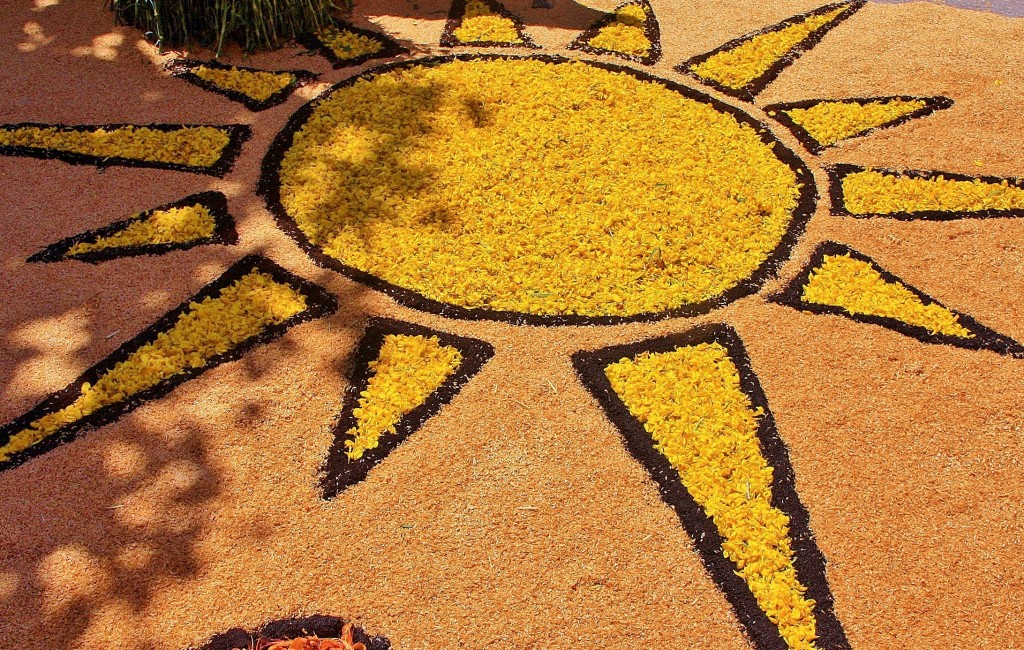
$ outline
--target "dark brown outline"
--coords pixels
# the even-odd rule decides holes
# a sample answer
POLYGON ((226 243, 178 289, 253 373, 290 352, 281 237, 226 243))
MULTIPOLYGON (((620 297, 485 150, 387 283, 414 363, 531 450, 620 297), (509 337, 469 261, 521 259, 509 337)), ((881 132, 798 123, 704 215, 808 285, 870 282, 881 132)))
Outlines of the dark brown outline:
POLYGON ((185 59, 174 59, 164 67, 171 74, 203 89, 219 94, 242 104, 251 111, 257 112, 265 110, 285 102, 296 89, 317 79, 319 75, 305 70, 269 70, 221 64, 215 61, 204 61, 185 59), (237 70, 251 72, 267 72, 277 74, 291 74, 294 78, 288 85, 264 100, 257 100, 244 93, 224 88, 198 76, 192 71, 201 66, 225 70, 237 70))
POLYGON ((1024 189, 1024 178, 984 176, 975 176, 939 171, 905 170, 901 171, 883 168, 866 167, 848 164, 825 165, 830 182, 829 195, 831 203, 831 214, 835 216, 845 216, 859 218, 883 218, 907 221, 924 220, 946 221, 961 219, 1005 218, 1024 217, 1024 209, 961 211, 943 211, 927 210, 912 212, 902 212, 883 214, 850 212, 846 206, 843 190, 843 179, 849 174, 864 171, 874 171, 887 175, 930 180, 940 176, 949 180, 960 181, 978 181, 998 184, 1004 181, 1017 188, 1024 189))
POLYGON ((76 438, 84 429, 93 429, 112 422, 149 400, 157 399, 167 394, 178 385, 226 362, 238 359, 250 349, 278 338, 294 325, 332 314, 337 308, 337 302, 333 295, 316 285, 286 270, 267 258, 257 255, 250 255, 235 263, 219 277, 121 346, 107 357, 87 370, 65 388, 50 395, 29 411, 8 424, 0 426, 0 444, 6 444, 13 435, 30 425, 33 420, 70 405, 80 394, 84 382, 94 383, 104 374, 141 346, 153 342, 160 334, 174 325, 180 315, 188 310, 192 302, 218 295, 221 290, 254 269, 269 274, 277 281, 289 284, 302 292, 307 300, 307 309, 279 324, 265 328, 261 333, 242 342, 224 353, 211 357, 203 367, 189 368, 119 403, 106 406, 69 425, 0 463, 0 472, 10 469, 76 438))
POLYGON ((321 485, 324 499, 332 499, 349 487, 365 479, 370 470, 382 461, 396 448, 454 398, 469 379, 478 373, 494 354, 493 346, 483 341, 454 335, 406 322, 383 318, 374 318, 369 321, 357 351, 350 382, 343 399, 343 407, 333 426, 334 440, 323 467, 321 485), (365 391, 372 373, 370 363, 378 357, 386 336, 393 334, 413 336, 436 337, 442 345, 456 348, 462 354, 462 363, 424 402, 402 417, 395 427, 395 433, 382 436, 377 447, 366 451, 359 460, 349 460, 345 452, 346 432, 357 424, 353 411, 357 407, 360 394, 365 391))
POLYGON ((16 145, 0 145, 0 155, 60 160, 73 165, 91 165, 102 169, 112 166, 147 168, 182 171, 223 177, 232 167, 235 160, 240 153, 244 142, 251 136, 251 126, 242 124, 130 124, 68 125, 25 122, 0 125, 0 130, 11 131, 23 127, 55 128, 63 132, 106 130, 128 127, 142 127, 168 132, 195 127, 209 127, 218 129, 228 134, 229 140, 222 151, 220 158, 210 166, 198 166, 175 163, 142 160, 117 156, 107 157, 35 147, 16 145))
POLYGON ((653 65, 662 57, 660 27, 653 9, 648 0, 630 0, 620 5, 611 13, 600 19, 584 31, 568 45, 566 49, 582 51, 591 54, 604 55, 612 55, 644 65, 653 65), (631 4, 639 4, 645 8, 647 17, 644 24, 643 29, 645 35, 651 43, 651 48, 646 56, 641 57, 618 51, 595 47, 590 44, 590 40, 598 34, 601 29, 615 22, 616 18, 616 12, 620 9, 631 4))
POLYGON ((805 52, 817 45, 827 33, 844 21, 865 5, 867 0, 850 0, 823 6, 809 12, 790 17, 778 23, 744 35, 728 42, 711 51, 691 58, 675 67, 677 72, 694 78, 701 83, 727 95, 749 102, 775 80, 783 70, 794 63, 805 52), (847 10, 840 14, 829 23, 819 28, 797 44, 781 57, 760 76, 740 89, 735 89, 704 78, 695 73, 692 68, 717 54, 734 48, 758 36, 768 33, 778 31, 816 15, 828 13, 843 6, 848 6, 847 10))
POLYGON ((885 327, 925 343, 946 345, 973 350, 987 350, 1015 358, 1024 358, 1024 348, 1017 342, 986 327, 964 313, 951 309, 884 269, 869 257, 842 244, 830 240, 819 245, 812 254, 807 264, 800 274, 780 292, 767 297, 769 301, 806 312, 839 315, 855 321, 885 327), (803 288, 807 283, 812 272, 821 266, 826 255, 848 255, 852 258, 870 264, 886 281, 898 283, 909 290, 926 304, 935 304, 947 309, 957 316, 960 324, 974 334, 974 338, 969 339, 938 333, 932 333, 926 328, 910 325, 893 318, 850 313, 840 307, 807 302, 802 299, 803 288))
POLYGON ((280 228, 294 239, 301 248, 320 266, 333 270, 390 296, 399 303, 411 308, 452 318, 471 320, 494 320, 520 325, 552 326, 561 325, 609 325, 633 322, 648 322, 670 318, 700 315, 757 292, 768 279, 774 276, 793 248, 815 210, 818 194, 812 173, 805 163, 765 126, 738 108, 683 85, 623 65, 585 60, 579 61, 609 71, 626 73, 642 81, 656 82, 688 98, 703 102, 753 128, 763 142, 772 146, 775 155, 792 169, 801 185, 800 197, 789 226, 779 245, 749 278, 715 298, 699 303, 661 312, 622 316, 542 315, 457 306, 433 300, 349 266, 325 254, 310 242, 281 205, 278 169, 297 132, 319 105, 335 92, 360 80, 394 70, 421 65, 434 66, 453 61, 516 59, 538 60, 550 63, 564 63, 576 60, 556 55, 516 55, 463 53, 388 63, 342 81, 297 111, 271 144, 264 159, 257 193, 265 199, 280 228))
MULTIPOLYGON (((345 621, 338 617, 323 615, 275 621, 265 624, 255 631, 249 632, 242 628, 234 628, 224 633, 216 635, 198 650, 229 650, 248 649, 252 641, 261 637, 269 639, 292 639, 307 636, 317 636, 323 638, 340 638, 345 621)), ((391 650, 391 645, 387 638, 379 636, 375 637, 368 636, 361 628, 353 626, 353 642, 365 644, 367 650, 391 650)))
POLYGON ((722 553, 722 539, 715 524, 684 486, 677 470, 653 445, 651 435, 632 414, 614 390, 605 373, 605 368, 625 357, 632 358, 644 352, 660 353, 703 343, 718 343, 724 347, 738 370, 742 389, 754 406, 764 410, 757 433, 762 453, 773 470, 772 505, 789 516, 795 570, 801 583, 807 587, 807 596, 816 601, 815 612, 819 647, 823 650, 849 650, 850 646, 841 623, 835 614, 833 597, 828 584, 825 558, 816 543, 808 512, 799 499, 795 486, 795 475, 789 460, 788 449, 779 434, 766 397, 758 381, 742 342, 735 330, 723 324, 697 326, 683 333, 590 351, 579 351, 571 357, 577 374, 622 434, 627 450, 647 471, 659 488, 663 500, 674 509, 692 540, 706 569, 732 606, 753 644, 759 650, 786 650, 787 646, 777 628, 760 608, 745 581, 736 574, 736 566, 722 553))
POLYGON ((526 31, 524 21, 495 0, 482 0, 491 10, 512 21, 516 29, 518 36, 522 39, 522 43, 513 43, 492 41, 464 42, 457 38, 454 33, 462 24, 466 6, 466 0, 453 0, 441 38, 440 43, 441 47, 516 47, 534 49, 541 48, 530 37, 526 31))
POLYGON ((173 202, 155 207, 104 227, 68 237, 50 245, 28 258, 27 262, 57 262, 67 260, 76 260, 94 264, 118 258, 146 255, 159 255, 178 250, 185 250, 201 245, 212 244, 235 245, 238 240, 234 222, 229 213, 225 195, 217 191, 207 191, 188 196, 173 202), (186 241, 151 244, 140 244, 92 251, 73 256, 67 256, 68 250, 78 243, 95 243, 98 239, 116 234, 134 222, 146 220, 154 212, 195 205, 200 204, 206 207, 214 218, 215 226, 213 236, 186 241))
POLYGON ((863 137, 883 129, 891 128, 953 106, 954 100, 944 96, 923 97, 909 96, 881 96, 877 97, 830 99, 814 99, 788 103, 781 103, 763 106, 763 109, 770 117, 784 126, 801 142, 808 151, 816 155, 830 148, 853 139, 863 137), (925 102, 925 106, 915 111, 881 124, 860 131, 829 145, 823 145, 815 140, 808 131, 794 121, 785 111, 793 109, 806 109, 822 103, 837 103, 865 105, 873 102, 901 100, 905 101, 918 100, 925 102))
POLYGON ((336 18, 331 21, 337 29, 350 31, 370 38, 382 44, 382 49, 378 52, 361 55, 350 59, 344 59, 340 57, 328 46, 318 39, 315 34, 305 34, 298 37, 296 41, 311 50, 316 52, 328 60, 334 69, 356 66, 373 59, 382 58, 389 58, 409 53, 408 49, 402 46, 395 40, 384 34, 356 26, 336 18))

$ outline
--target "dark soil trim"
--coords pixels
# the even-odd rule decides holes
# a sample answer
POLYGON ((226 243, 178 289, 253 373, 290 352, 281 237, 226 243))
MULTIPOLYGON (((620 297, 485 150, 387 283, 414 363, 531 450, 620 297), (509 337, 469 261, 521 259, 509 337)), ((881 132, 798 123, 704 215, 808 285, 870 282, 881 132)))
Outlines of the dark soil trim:
POLYGON ((177 201, 149 209, 136 215, 101 228, 82 233, 60 240, 28 258, 27 262, 56 262, 68 259, 78 260, 94 264, 118 258, 146 255, 161 255, 172 251, 189 249, 200 245, 213 244, 236 245, 238 238, 234 222, 228 211, 227 199, 221 192, 207 191, 188 196, 177 201), (67 252, 78 243, 94 243, 102 238, 117 234, 131 224, 148 219, 154 212, 196 205, 204 205, 214 218, 215 228, 212 236, 184 242, 177 242, 124 246, 92 251, 73 256, 67 256, 67 252))
POLYGON ((777 628, 760 608, 745 581, 736 574, 736 566, 722 552, 722 539, 715 524, 685 487, 677 470, 653 445, 652 436, 632 414, 614 390, 605 374, 605 368, 625 357, 632 358, 644 352, 669 352, 681 347, 713 342, 723 345, 739 372, 742 389, 754 406, 765 410, 757 431, 761 452, 773 470, 772 505, 789 516, 795 569, 800 582, 807 587, 807 596, 816 601, 817 643, 824 650, 850 650, 841 622, 835 615, 833 597, 828 584, 825 558, 817 546, 810 524, 809 513, 799 500, 786 445, 779 435, 774 419, 741 340, 733 329, 724 324, 700 326, 680 334, 592 351, 576 352, 572 358, 578 375, 622 434, 627 449, 647 470, 659 489, 663 500, 674 509, 694 543, 706 569, 732 606, 753 644, 759 650, 785 650, 787 646, 777 628))
POLYGON ((390 283, 339 261, 312 244, 281 205, 278 169, 297 132, 301 129, 320 103, 339 90, 354 84, 359 80, 392 71, 421 65, 435 66, 454 61, 529 59, 559 64, 569 62, 568 58, 551 55, 454 54, 440 57, 389 63, 342 81, 297 111, 272 143, 264 159, 257 191, 266 201, 279 226, 320 266, 331 269, 390 296, 398 302, 411 308, 457 319, 502 321, 518 325, 550 326, 573 325, 585 326, 657 321, 668 318, 700 315, 757 292, 766 281, 774 276, 802 234, 816 207, 818 196, 812 173, 804 162, 766 127, 740 109, 683 85, 658 78, 626 66, 601 62, 581 61, 602 69, 629 74, 642 81, 656 82, 684 96, 710 105, 754 129, 763 142, 774 147, 775 155, 792 169, 801 185, 800 196, 790 224, 779 245, 749 278, 716 298, 699 303, 661 312, 624 316, 542 315, 477 308, 466 308, 429 299, 416 292, 390 283))
POLYGON ((331 314, 337 309, 337 300, 325 290, 284 269, 268 259, 257 255, 250 255, 231 266, 225 273, 124 344, 106 358, 86 371, 65 388, 50 395, 28 412, 0 428, 0 444, 6 444, 12 436, 29 426, 34 420, 72 404, 81 393, 81 387, 86 382, 93 384, 118 363, 124 361, 138 348, 156 340, 159 334, 171 328, 182 314, 188 311, 191 303, 219 295, 222 289, 254 270, 269 274, 280 282, 289 284, 299 290, 307 299, 307 309, 279 324, 265 328, 261 333, 242 342, 224 353, 210 357, 202 368, 189 368, 121 402, 104 407, 85 417, 64 427, 52 435, 0 463, 0 471, 10 469, 77 437, 82 431, 99 427, 112 422, 146 402, 166 395, 178 385, 224 363, 238 359, 253 348, 278 338, 295 325, 331 314))
POLYGON ((617 21, 615 12, 606 15, 584 31, 567 48, 592 54, 617 56, 624 59, 645 65, 652 65, 661 59, 662 53, 659 23, 648 0, 632 0, 618 6, 615 11, 632 4, 639 4, 645 9, 647 17, 643 26, 643 30, 645 35, 651 43, 651 47, 647 55, 641 57, 618 51, 595 47, 590 44, 590 40, 597 36, 601 29, 617 21))
POLYGON ((846 205, 843 189, 843 180, 847 175, 864 171, 874 171, 892 176, 922 179, 933 179, 941 176, 948 180, 972 182, 976 180, 985 183, 999 184, 1005 181, 1012 186, 1024 189, 1024 178, 984 176, 972 176, 948 172, 936 171, 905 170, 901 171, 882 168, 870 168, 847 164, 838 164, 824 167, 830 179, 831 214, 837 216, 850 216, 860 218, 884 218, 908 221, 919 220, 930 220, 943 221, 973 218, 1001 218, 1024 217, 1024 209, 998 210, 991 209, 971 211, 943 211, 927 210, 884 214, 862 213, 851 213, 846 205))
POLYGON ((297 87, 313 82, 320 75, 304 70, 263 70, 255 68, 227 65, 212 61, 203 61, 184 59, 175 59, 164 67, 175 76, 206 90, 219 94, 242 104, 251 111, 258 112, 278 105, 286 101, 297 87), (237 70, 251 72, 268 72, 276 74, 289 74, 294 77, 288 85, 264 100, 257 100, 242 92, 226 89, 200 77, 193 71, 202 66, 224 70, 237 70))
POLYGON ((675 68, 677 72, 693 77, 701 83, 713 88, 724 94, 749 102, 775 80, 783 70, 794 63, 805 52, 817 45, 829 31, 844 21, 866 4, 866 0, 853 0, 849 2, 833 3, 803 14, 796 15, 778 23, 747 34, 728 42, 712 51, 694 57, 682 63, 675 68), (811 17, 828 13, 844 6, 849 8, 829 23, 817 29, 773 64, 759 77, 740 89, 735 89, 697 75, 692 69, 713 56, 736 47, 763 34, 779 31, 811 17))
POLYGON ((521 19, 495 0, 482 0, 492 11, 512 21, 522 43, 513 43, 492 41, 464 42, 457 38, 454 33, 462 24, 466 8, 467 0, 454 0, 450 8, 446 24, 441 37, 440 43, 441 47, 457 47, 461 46, 476 47, 517 47, 535 49, 541 48, 529 36, 525 30, 525 24, 521 19))
MULTIPOLYGON (((291 639, 312 636, 323 638, 340 638, 345 621, 339 617, 321 615, 276 621, 265 624, 255 631, 249 632, 242 628, 235 628, 215 636, 198 650, 248 650, 252 642, 260 638, 273 639, 291 639)), ((353 639, 355 643, 363 643, 368 650, 391 650, 390 641, 384 637, 370 637, 361 628, 353 626, 353 639)))
POLYGON ((295 39, 302 45, 318 53, 329 61, 334 69, 356 66, 373 59, 382 58, 389 58, 409 53, 408 49, 389 37, 381 33, 357 27, 347 22, 337 19, 333 19, 334 26, 340 31, 350 31, 369 38, 381 43, 382 49, 377 52, 365 54, 352 58, 341 58, 328 46, 317 38, 316 34, 306 34, 295 39))
POLYGON ((859 322, 882 326, 926 343, 948 345, 973 350, 989 350, 1000 354, 1017 358, 1024 358, 1024 348, 1017 342, 986 327, 964 313, 951 309, 882 268, 870 258, 842 244, 826 240, 813 252, 807 266, 783 291, 768 297, 769 301, 788 306, 804 312, 839 315, 859 322), (822 265, 825 257, 844 255, 868 263, 888 282, 900 283, 926 304, 936 304, 949 310, 958 317, 958 322, 975 336, 969 339, 938 333, 931 333, 927 328, 910 325, 894 318, 849 313, 844 308, 804 301, 802 297, 803 289, 808 282, 811 273, 822 265))
POLYGON ((883 96, 879 97, 833 99, 815 99, 789 103, 781 103, 764 106, 763 110, 774 119, 790 130, 809 152, 819 154, 827 149, 852 139, 862 137, 883 129, 891 128, 919 118, 927 116, 937 111, 950 108, 954 103, 952 99, 943 96, 927 97, 903 96, 883 96), (925 101, 925 106, 908 114, 873 127, 867 128, 830 145, 821 145, 810 133, 797 123, 785 111, 793 109, 806 109, 822 103, 840 103, 865 105, 875 102, 897 100, 909 101, 916 100, 925 101))
POLYGON ((333 426, 334 440, 323 468, 321 484, 324 499, 331 499, 349 487, 365 479, 370 470, 374 467, 454 398, 471 377, 478 373, 494 353, 493 347, 484 341, 458 336, 409 323, 385 318, 375 318, 370 320, 357 351, 349 386, 344 395, 343 408, 333 426), (462 362, 455 370, 426 400, 403 417, 395 427, 395 433, 382 435, 376 448, 367 450, 359 460, 350 460, 346 455, 346 432, 357 425, 354 413, 361 393, 366 390, 372 374, 369 364, 378 357, 386 336, 394 334, 413 336, 436 337, 441 345, 453 347, 462 354, 462 362))
POLYGON ((26 146, 14 145, 0 145, 0 155, 60 160, 73 165, 92 165, 102 169, 111 166, 120 166, 185 171, 222 177, 230 171, 236 158, 240 154, 243 143, 251 137, 251 127, 243 124, 213 125, 189 124, 142 124, 64 125, 25 122, 21 123, 0 125, 0 129, 10 131, 24 127, 53 128, 67 132, 90 132, 100 129, 111 130, 129 126, 142 127, 165 132, 171 132, 187 128, 207 126, 218 129, 228 135, 229 141, 222 151, 219 159, 209 167, 154 161, 149 161, 117 156, 107 157, 26 146))

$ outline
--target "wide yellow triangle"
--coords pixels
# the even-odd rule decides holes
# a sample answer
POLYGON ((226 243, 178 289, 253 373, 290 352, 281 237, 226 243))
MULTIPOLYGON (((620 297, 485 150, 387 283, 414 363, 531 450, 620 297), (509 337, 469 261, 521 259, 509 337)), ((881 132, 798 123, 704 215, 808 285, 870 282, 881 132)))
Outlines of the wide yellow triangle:
MULTIPOLYGON (((528 43, 520 27, 505 8, 494 0, 465 0, 461 14, 454 17, 450 34, 453 44, 485 44, 522 45, 528 43)), ((453 8, 457 9, 458 1, 453 8)))
POLYGON ((714 523, 723 540, 721 550, 745 582, 761 608, 778 629, 790 648, 814 649, 816 633, 815 601, 805 597, 806 586, 797 578, 789 516, 773 505, 773 469, 763 455, 758 436, 759 421, 765 414, 742 389, 739 372, 727 349, 717 341, 681 346, 667 352, 647 352, 615 362, 604 369, 611 386, 628 409, 652 437, 655 448, 674 466, 688 492, 714 523))
POLYGON ((832 101, 820 101, 808 107, 790 108, 781 110, 796 125, 821 146, 829 146, 872 129, 888 125, 927 107, 927 101, 923 99, 886 98, 867 102, 859 102, 838 100, 832 101))

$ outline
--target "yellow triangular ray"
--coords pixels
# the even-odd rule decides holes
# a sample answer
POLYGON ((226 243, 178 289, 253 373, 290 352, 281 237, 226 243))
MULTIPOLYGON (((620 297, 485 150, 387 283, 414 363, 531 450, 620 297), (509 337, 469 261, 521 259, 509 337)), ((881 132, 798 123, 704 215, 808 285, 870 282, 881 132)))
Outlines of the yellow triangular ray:
POLYGON ((454 0, 442 40, 442 46, 470 45, 523 46, 533 47, 534 45, 524 32, 522 23, 501 4, 495 0, 454 0))
POLYGON ((765 107, 766 112, 791 128, 810 150, 816 153, 823 149, 848 139, 866 134, 876 129, 893 126, 907 120, 924 116, 952 105, 952 101, 942 97, 919 98, 915 97, 879 97, 858 99, 814 100, 788 104, 780 104, 765 107))
POLYGON ((205 65, 196 68, 193 72, 199 78, 225 91, 241 93, 257 101, 264 101, 273 95, 283 90, 296 81, 295 75, 288 72, 275 72, 244 69, 233 67, 227 69, 205 65))
POLYGON ((755 95, 804 50, 811 46, 830 29, 862 6, 862 0, 826 6, 810 13, 797 16, 731 42, 707 54, 699 56, 683 64, 680 69, 725 92, 739 96, 749 97, 755 95))
POLYGON ((932 334, 939 334, 965 339, 975 338, 975 334, 961 324, 958 315, 949 309, 937 303, 928 301, 901 282, 892 277, 886 277, 868 261, 848 254, 824 255, 820 264, 812 269, 802 291, 801 298, 806 303, 840 308, 851 315, 870 316, 896 320, 909 326, 926 329, 932 334))
POLYGON ((142 166, 193 171, 222 175, 228 171, 244 140, 249 137, 250 129, 243 125, 119 125, 73 126, 30 124, 0 125, 0 154, 62 159, 73 164, 114 165, 142 166))
POLYGON ((199 294, 118 350, 62 391, 49 398, 27 414, 0 429, 0 464, 53 437, 61 436, 89 424, 101 424, 134 407, 140 399, 155 397, 207 368, 235 357, 248 347, 279 334, 300 319, 331 313, 335 307, 334 299, 318 288, 292 275, 265 259, 253 256, 242 260, 199 294))
POLYGON ((981 177, 977 178, 942 172, 900 172, 862 168, 846 165, 832 167, 833 183, 839 183, 838 192, 833 189, 834 200, 833 213, 844 215, 884 215, 908 219, 919 218, 945 219, 975 216, 1024 216, 1024 183, 1017 179, 981 177))
POLYGON ((382 36, 369 34, 363 30, 357 30, 341 24, 329 26, 314 35, 315 40, 330 54, 329 58, 336 68, 362 61, 383 53, 387 45, 382 36))
POLYGON ((660 32, 650 4, 643 0, 622 4, 610 14, 585 31, 570 45, 570 49, 581 49, 598 53, 610 53, 649 64, 654 63, 660 56, 660 32))
POLYGON ((395 427, 403 417, 426 401, 462 364, 462 354, 456 347, 442 344, 435 336, 387 334, 376 357, 369 365, 371 372, 366 388, 362 391, 353 412, 355 424, 345 432, 346 454, 350 460, 358 460, 367 451, 377 447, 381 436, 395 432, 395 427))
POLYGON ((205 243, 234 243, 237 237, 227 207, 226 198, 220 192, 202 192, 166 205, 151 209, 106 227, 74 236, 56 243, 30 258, 29 261, 56 261, 69 258, 87 261, 98 261, 132 255, 161 253, 205 243))
POLYGON ((762 610, 774 624, 790 648, 815 649, 816 626, 815 601, 805 597, 806 586, 797 579, 789 516, 773 505, 773 469, 762 452, 758 436, 759 420, 766 415, 763 409, 755 406, 742 388, 739 372, 727 349, 719 342, 707 342, 680 346, 669 352, 643 352, 632 358, 625 358, 604 368, 612 389, 652 437, 655 447, 677 471, 687 491, 715 525, 722 539, 721 552, 732 562, 762 610))

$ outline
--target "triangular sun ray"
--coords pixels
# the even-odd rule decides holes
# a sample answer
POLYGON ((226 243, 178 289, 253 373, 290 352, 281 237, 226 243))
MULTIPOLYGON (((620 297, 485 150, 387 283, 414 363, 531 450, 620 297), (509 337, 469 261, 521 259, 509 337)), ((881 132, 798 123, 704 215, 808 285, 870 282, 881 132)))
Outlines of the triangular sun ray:
POLYGON ((178 59, 168 64, 167 69, 175 76, 206 90, 217 93, 242 104, 252 111, 261 111, 278 105, 286 101, 296 88, 316 78, 316 74, 303 70, 270 71, 244 67, 226 65, 211 61, 207 62, 183 59, 178 59))
POLYGON ((51 395, 23 416, 0 428, 0 470, 11 468, 68 440, 84 428, 109 424, 145 401, 164 396, 177 385, 227 361, 236 359, 253 347, 277 338, 293 325, 334 312, 337 301, 322 289, 288 272, 264 257, 248 256, 231 267, 222 276, 128 342, 63 389, 51 395))
POLYGON ((965 175, 939 171, 893 170, 869 168, 844 164, 827 167, 831 182, 832 215, 863 217, 878 216, 902 220, 948 220, 970 218, 1024 217, 1024 179, 965 175))
POLYGON ((676 67, 677 71, 694 77, 703 83, 731 96, 750 101, 765 88, 786 68, 805 52, 813 47, 833 28, 852 15, 864 5, 867 0, 850 1, 827 5, 808 13, 796 16, 731 41, 710 52, 695 57, 676 67))
POLYGON ((318 33, 305 35, 297 39, 300 43, 324 56, 335 69, 359 65, 373 59, 394 57, 408 52, 408 50, 386 35, 373 31, 361 28, 339 20, 334 20, 333 24, 318 33))
POLYGON ((32 123, 0 125, 0 155, 19 156, 47 159, 58 159, 71 164, 86 164, 100 167, 115 166, 145 167, 202 173, 222 177, 229 171, 243 144, 252 134, 248 125, 193 125, 159 124, 137 125, 119 124, 97 125, 51 125, 32 123))
POLYGON ((952 106, 954 101, 945 97, 890 96, 882 97, 835 99, 820 99, 764 106, 764 111, 789 129, 794 135, 810 152, 817 154, 828 148, 851 139, 868 135, 879 129, 890 128, 952 106))
POLYGON ((568 47, 594 54, 609 54, 647 65, 651 65, 657 62, 661 56, 660 27, 653 9, 647 0, 635 0, 621 5, 579 35, 568 47))
POLYGON ((452 400, 462 387, 493 355, 493 348, 483 341, 457 336, 394 320, 378 318, 370 322, 359 345, 351 385, 346 393, 342 410, 334 428, 335 439, 326 461, 322 484, 325 499, 330 499, 367 476, 368 472, 445 405, 452 400))
POLYGON ((726 595, 757 648, 849 649, 843 629, 833 611, 833 600, 826 577, 825 560, 809 527, 809 515, 799 500, 787 448, 779 436, 771 412, 737 333, 725 325, 701 326, 682 334, 573 355, 576 371, 623 434, 628 449, 658 483, 665 501, 675 509, 712 577, 726 595))
POLYGON ((937 343, 975 350, 986 349, 1005 355, 1024 357, 1024 348, 1019 343, 984 326, 965 314, 952 310, 888 272, 868 257, 844 245, 827 241, 816 249, 804 270, 786 289, 771 298, 774 302, 812 313, 841 315, 856 321, 879 325, 927 343, 937 343))
POLYGON ((526 33, 522 20, 508 10, 496 0, 453 0, 441 41, 443 47, 469 46, 492 47, 516 47, 539 48, 526 33))
POLYGON ((94 263, 122 257, 163 254, 175 250, 182 250, 205 244, 236 244, 237 236, 233 220, 228 212, 226 197, 221 192, 209 191, 188 196, 180 200, 150 209, 108 226, 69 237, 53 244, 29 258, 28 262, 53 262, 70 259, 94 263))

